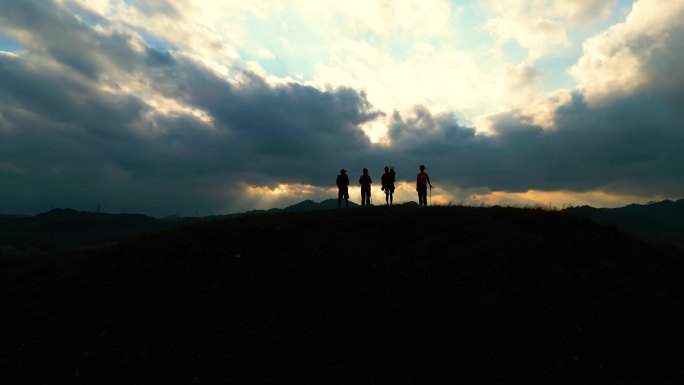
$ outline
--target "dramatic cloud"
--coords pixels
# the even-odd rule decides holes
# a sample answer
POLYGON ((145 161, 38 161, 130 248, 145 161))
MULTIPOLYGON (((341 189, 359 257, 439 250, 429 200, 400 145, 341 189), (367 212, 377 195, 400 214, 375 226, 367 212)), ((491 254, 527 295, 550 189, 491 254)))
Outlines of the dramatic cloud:
POLYGON ((660 103, 658 95, 637 95, 619 99, 597 109, 591 108, 580 94, 575 94, 571 102, 559 108, 556 114, 556 129, 546 131, 541 127, 526 123, 523 116, 507 113, 493 117, 494 136, 476 135, 473 130, 461 127, 448 115, 433 116, 423 108, 419 108, 407 119, 395 115, 391 131, 397 149, 402 149, 403 158, 410 158, 409 163, 424 162, 431 165, 434 174, 447 176, 449 182, 457 184, 461 187, 486 187, 495 191, 524 192, 532 189, 549 191, 560 190, 584 191, 602 189, 616 193, 625 192, 644 195, 669 194, 677 195, 683 193, 684 131, 682 127, 682 114, 660 103))
MULTIPOLYGON (((116 1, 5 1, 0 9, 0 34, 16 40, 23 49, 14 53, 0 53, 0 207, 0 212, 33 213, 55 206, 120 208, 157 215, 202 213, 212 214, 292 203, 300 199, 335 197, 333 179, 341 167, 351 170, 352 182, 365 166, 377 180, 384 165, 393 164, 399 172, 401 199, 413 199, 412 183, 419 164, 426 163, 436 185, 436 201, 511 199, 527 202, 533 194, 540 197, 577 195, 602 202, 616 201, 615 197, 684 196, 684 129, 681 109, 684 93, 683 48, 684 30, 677 21, 684 15, 684 1, 672 1, 667 8, 654 1, 636 1, 627 19, 587 40, 582 54, 570 71, 578 86, 543 92, 539 85, 548 74, 531 60, 507 64, 488 74, 482 71, 473 57, 457 49, 436 50, 438 44, 419 41, 402 61, 354 38, 328 49, 340 57, 318 66, 319 80, 297 80, 288 76, 275 76, 261 64, 241 59, 227 35, 208 30, 183 43, 180 36, 199 26, 189 21, 187 14, 206 14, 207 8, 194 2, 159 2, 138 6, 116 1), (485 105, 496 99, 497 109, 477 117, 488 132, 475 128, 472 119, 431 99, 449 100, 455 105, 485 105), (374 102, 379 89, 394 90, 405 96, 402 103, 374 102), (482 83, 495 97, 460 92, 469 81, 482 83), (342 78, 352 68, 356 74, 345 81, 328 82, 335 72, 342 78), (164 36, 158 33, 176 18, 180 25, 164 36), (377 63, 384 71, 363 73, 377 63), (374 144, 367 132, 374 131, 381 140, 374 144), (389 88, 373 87, 374 82, 393 85, 389 88), (369 79, 367 91, 359 79, 369 79), (219 51, 204 55, 213 45, 219 51)), ((417 29, 428 14, 411 14, 412 2, 384 8, 374 3, 371 15, 385 15, 365 28, 378 36, 396 31, 417 29)), ((578 24, 592 13, 578 2, 556 1, 554 11, 578 24)), ((419 33, 432 39, 443 35, 449 23, 440 21, 437 27, 419 33)), ((254 50, 267 60, 277 60, 278 53, 263 46, 254 50)), ((361 30, 362 14, 352 12, 344 17, 361 30)), ((268 10, 243 6, 244 14, 257 15, 268 10)), ((434 6, 446 13, 450 4, 438 2, 434 6)), ((594 11, 604 9, 605 3, 591 2, 594 11)), ((320 11, 328 16, 340 11, 325 8, 320 11)))
POLYGON ((172 210, 188 200, 214 199, 211 204, 232 198, 243 183, 308 182, 322 183, 325 174, 345 163, 357 153, 367 152, 371 145, 358 125, 377 117, 362 93, 349 89, 320 90, 295 84, 272 86, 253 74, 244 73, 228 82, 193 60, 148 48, 139 50, 134 36, 111 34, 90 29, 66 13, 50 12, 40 5, 23 3, 12 10, 13 18, 31 13, 41 15, 41 24, 58 33, 34 33, 25 45, 37 40, 47 49, 36 56, 0 56, 0 76, 5 80, 1 89, 0 151, 4 157, 2 166, 4 211, 11 211, 18 205, 30 210, 32 204, 73 204, 81 200, 117 199, 139 205, 166 206, 164 210, 172 210), (89 55, 76 55, 77 61, 66 51, 51 49, 64 40, 64 36, 83 47, 90 47, 89 55), (156 100, 169 101, 184 108, 160 108, 156 100), (207 121, 193 111, 203 111, 211 118, 207 121))
POLYGON ((578 80, 579 86, 590 100, 626 95, 642 89, 655 88, 656 93, 662 87, 681 90, 684 71, 679 63, 682 58, 682 46, 684 42, 684 30, 681 25, 681 19, 684 14, 684 1, 678 0, 668 2, 668 6, 664 7, 662 2, 655 0, 642 0, 634 3, 631 13, 623 23, 616 24, 603 33, 589 39, 583 44, 584 54, 577 64, 570 69, 570 73, 578 80))
POLYGON ((495 16, 488 20, 486 27, 489 32, 496 36, 500 43, 514 41, 528 51, 529 59, 537 59, 543 56, 556 46, 568 46, 570 43, 567 36, 569 27, 574 27, 609 16, 615 1, 595 0, 492 0, 491 6, 495 16))

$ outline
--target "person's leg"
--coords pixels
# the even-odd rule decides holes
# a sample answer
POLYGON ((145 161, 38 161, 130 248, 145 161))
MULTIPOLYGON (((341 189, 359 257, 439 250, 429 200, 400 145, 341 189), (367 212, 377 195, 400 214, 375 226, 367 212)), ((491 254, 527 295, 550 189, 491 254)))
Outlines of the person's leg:
POLYGON ((338 209, 342 208, 341 207, 341 202, 343 197, 343 193, 340 191, 338 191, 338 209))
POLYGON ((393 190, 390 190, 389 195, 389 204, 392 205, 393 199, 393 190))

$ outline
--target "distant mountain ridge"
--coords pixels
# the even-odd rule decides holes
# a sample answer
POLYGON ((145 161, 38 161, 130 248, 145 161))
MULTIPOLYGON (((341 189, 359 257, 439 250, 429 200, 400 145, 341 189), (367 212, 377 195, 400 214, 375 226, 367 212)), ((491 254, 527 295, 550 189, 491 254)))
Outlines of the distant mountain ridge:
MULTIPOLYGON (((328 199, 320 202, 305 200, 283 208, 274 208, 266 210, 252 210, 240 213, 199 217, 181 217, 177 215, 171 215, 161 218, 155 218, 140 214, 120 214, 84 212, 66 208, 58 208, 33 216, 0 215, 0 265, 8 259, 23 258, 58 251, 91 247, 111 243, 116 243, 134 238, 141 235, 195 223, 253 216, 295 212, 306 212, 337 208, 337 199, 328 199)), ((622 229, 635 235, 655 242, 673 244, 684 247, 684 198, 675 201, 669 200, 642 205, 634 204, 619 208, 596 208, 588 206, 568 208, 563 211, 587 217, 597 222, 615 225, 622 229)), ((350 208, 361 207, 353 202, 349 202, 350 208)), ((407 202, 404 206, 415 206, 416 202, 407 202)))
MULTIPOLYGON (((181 217, 177 215, 171 215, 161 218, 156 218, 141 214, 118 214, 80 211, 68 208, 57 208, 32 216, 0 215, 0 265, 8 263, 12 264, 25 262, 26 258, 47 253, 86 248, 129 240, 144 234, 155 233, 159 231, 200 222, 239 218, 249 216, 294 212, 301 212, 337 208, 337 199, 329 199, 318 203, 311 200, 307 200, 282 208, 274 208, 266 210, 252 210, 240 213, 199 217, 181 217)), ((349 208, 360 207, 355 203, 349 202, 349 208)))
MULTIPOLYGON (((190 221, 200 220, 200 221, 238 218, 248 216, 263 215, 292 212, 304 212, 328 209, 337 209, 337 199, 330 199, 324 200, 318 203, 312 200, 307 199, 298 203, 282 208, 273 208, 266 210, 252 210, 244 212, 224 215, 217 215, 195 218, 189 217, 183 219, 190 221)), ((349 208, 356 208, 361 206, 351 201, 349 201, 349 208)))
POLYGON ((645 204, 632 204, 618 208, 596 208, 589 206, 576 207, 565 209, 565 211, 584 216, 601 223, 612 224, 628 232, 651 241, 674 244, 684 248, 684 199, 675 200, 667 200, 645 204))
POLYGON ((115 214, 91 212, 84 212, 71 209, 57 208, 47 212, 28 217, 0 216, 0 257, 14 259, 43 254, 58 251, 92 247, 103 244, 121 242, 148 233, 154 233, 174 226, 173 224, 163 222, 155 218, 140 214, 115 214))

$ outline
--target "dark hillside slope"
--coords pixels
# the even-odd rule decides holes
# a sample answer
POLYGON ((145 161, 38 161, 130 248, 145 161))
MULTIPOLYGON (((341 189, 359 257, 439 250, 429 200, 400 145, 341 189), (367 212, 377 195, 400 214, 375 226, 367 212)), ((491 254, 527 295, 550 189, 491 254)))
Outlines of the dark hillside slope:
POLYGON ((442 384, 446 383, 607 384, 684 384, 684 265, 680 251, 653 247, 613 228, 565 213, 521 209, 452 207, 438 208, 379 207, 353 210, 327 210, 203 223, 150 236, 105 250, 54 258, 52 263, 0 271, 0 313, 1 383, 186 384, 442 384))

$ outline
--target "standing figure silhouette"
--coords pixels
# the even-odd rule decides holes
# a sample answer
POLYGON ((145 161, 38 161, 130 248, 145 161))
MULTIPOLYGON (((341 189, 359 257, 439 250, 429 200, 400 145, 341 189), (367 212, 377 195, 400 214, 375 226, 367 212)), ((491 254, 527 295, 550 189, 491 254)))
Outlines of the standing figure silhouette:
POLYGON ((338 187, 338 209, 341 208, 341 202, 344 197, 345 203, 345 207, 349 209, 349 195, 348 191, 349 179, 344 168, 340 170, 340 175, 337 176, 336 183, 338 187))
POLYGON ((428 184, 432 188, 430 181, 429 175, 425 172, 424 173, 425 167, 424 165, 420 165, 420 172, 417 176, 416 185, 416 189, 418 193, 419 205, 428 206, 427 195, 427 190, 428 184))
POLYGON ((368 175, 368 171, 365 167, 363 170, 363 175, 360 177, 359 182, 361 185, 361 190, 362 206, 370 205, 371 190, 372 178, 368 175))
POLYGON ((381 176, 382 189, 385 193, 386 197, 386 205, 392 205, 393 201, 393 195, 395 188, 394 184, 395 180, 395 172, 393 167, 384 166, 385 173, 381 176))

